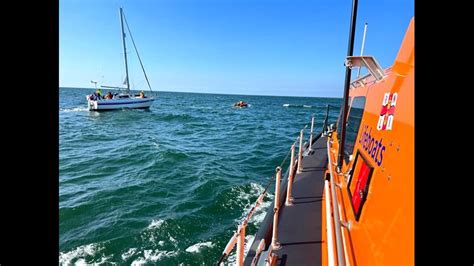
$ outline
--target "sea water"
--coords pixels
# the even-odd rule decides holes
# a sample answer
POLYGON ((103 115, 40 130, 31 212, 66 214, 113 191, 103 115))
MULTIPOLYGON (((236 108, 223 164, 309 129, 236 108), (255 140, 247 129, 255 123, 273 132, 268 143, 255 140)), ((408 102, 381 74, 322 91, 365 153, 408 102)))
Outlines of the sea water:
MULTIPOLYGON (((331 107, 328 120, 334 123, 337 119, 341 99, 329 98, 254 96, 165 92, 156 92, 157 99, 149 110, 119 110, 104 112, 88 111, 85 95, 92 93, 92 89, 60 88, 59 129, 59 264, 102 264, 214 265, 218 261, 225 246, 240 222, 251 208, 298 136, 301 128, 308 124, 307 135, 311 116, 315 115, 315 131, 320 132, 328 103, 331 107), (232 104, 241 100, 250 103, 249 108, 234 108, 232 104)), ((273 184, 262 206, 258 209, 247 227, 247 250, 273 198, 273 184)), ((235 262, 235 255, 231 255, 226 263, 235 262)))

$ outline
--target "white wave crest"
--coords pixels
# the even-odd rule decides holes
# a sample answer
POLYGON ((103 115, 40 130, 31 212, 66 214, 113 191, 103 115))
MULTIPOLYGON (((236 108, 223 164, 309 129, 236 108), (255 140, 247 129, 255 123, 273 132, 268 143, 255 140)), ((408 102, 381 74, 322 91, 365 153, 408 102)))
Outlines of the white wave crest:
POLYGON ((250 183, 250 187, 251 187, 249 192, 245 192, 243 187, 232 188, 238 190, 238 192, 237 199, 240 201, 247 201, 252 197, 257 197, 264 191, 264 187, 261 185, 257 183, 252 183, 254 182, 250 183))
POLYGON ((144 256, 138 258, 131 263, 133 265, 142 265, 147 263, 148 262, 155 262, 159 260, 164 257, 169 257, 176 256, 178 252, 173 251, 169 251, 151 250, 144 250, 143 252, 144 256))
POLYGON ((130 248, 128 251, 121 255, 122 259, 123 260, 125 261, 127 259, 133 255, 134 255, 137 250, 137 248, 130 248))
POLYGON ((171 236, 169 238, 170 242, 175 244, 176 242, 177 244, 177 240, 171 236))
POLYGON ((60 112, 83 112, 88 111, 88 108, 84 107, 74 107, 76 108, 71 108, 61 109, 60 112))
POLYGON ((147 229, 156 229, 160 228, 160 227, 164 222, 165 221, 160 219, 156 220, 153 219, 150 225, 148 225, 147 229))
POLYGON ((132 262, 131 265, 134 266, 142 265, 146 264, 146 260, 143 258, 141 257, 137 259, 132 262))
POLYGON ((272 201, 264 201, 257 209, 254 214, 249 221, 249 223, 253 223, 254 225, 258 227, 265 217, 269 206, 272 205, 272 201))
MULTIPOLYGON (((255 205, 255 201, 249 201, 250 197, 258 197, 264 191, 264 187, 259 184, 255 183, 250 183, 251 189, 249 193, 244 193, 246 192, 241 191, 237 197, 240 201, 246 201, 244 208, 242 209, 242 213, 240 217, 235 220, 239 224, 247 215, 250 211, 255 205)), ((262 222, 266 214, 268 207, 272 204, 272 200, 274 197, 274 195, 269 193, 268 190, 265 196, 263 201, 258 207, 253 215, 249 221, 257 226, 262 222)))
MULTIPOLYGON (((73 264, 76 266, 86 266, 87 264, 83 258, 79 259, 73 264)), ((70 264, 65 264, 68 265, 70 264)))
POLYGON ((209 247, 209 248, 214 246, 215 245, 211 243, 213 242, 208 241, 210 242, 197 243, 191 246, 186 249, 186 252, 197 252, 203 247, 209 247))
POLYGON ((70 265, 72 260, 77 258, 79 259, 75 264, 85 263, 84 257, 87 256, 94 256, 96 252, 97 252, 104 248, 95 243, 90 243, 92 244, 84 245, 80 246, 75 249, 68 252, 60 252, 59 259, 59 264, 62 265, 70 265))

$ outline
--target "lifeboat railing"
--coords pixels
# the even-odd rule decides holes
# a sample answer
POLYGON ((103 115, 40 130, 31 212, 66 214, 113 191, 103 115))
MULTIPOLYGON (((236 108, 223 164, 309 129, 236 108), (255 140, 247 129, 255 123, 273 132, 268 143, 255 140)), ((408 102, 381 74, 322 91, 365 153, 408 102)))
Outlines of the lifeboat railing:
MULTIPOLYGON (((225 247, 223 252, 217 264, 219 266, 237 245, 236 258, 236 265, 243 265, 244 257, 244 248, 246 228, 251 218, 259 206, 261 205, 270 185, 275 177, 275 191, 272 236, 268 254, 265 260, 267 265, 273 263, 278 257, 271 251, 281 249, 280 244, 278 241, 278 226, 280 194, 281 176, 282 168, 290 154, 291 156, 289 166, 284 176, 288 179, 286 190, 287 190, 285 204, 287 206, 291 206, 293 201, 292 192, 292 187, 295 174, 303 172, 303 153, 307 150, 311 151, 314 133, 314 113, 311 118, 311 122, 307 124, 300 130, 300 134, 292 144, 290 149, 281 164, 275 169, 276 173, 271 177, 264 190, 258 197, 254 205, 249 212, 238 226, 237 229, 225 247), (308 142, 303 143, 304 135, 304 131, 310 124, 310 130, 308 142), (299 140, 299 147, 298 156, 295 160, 295 145, 299 140)), ((256 254, 252 261, 252 265, 256 265, 266 245, 265 239, 262 239, 257 247, 256 254)), ((323 124, 322 132, 326 134, 327 128, 327 124, 329 109, 328 104, 326 117, 323 124)))
MULTIPOLYGON (((328 137, 327 143, 328 171, 330 175, 330 180, 325 180, 325 201, 326 211, 327 237, 328 245, 327 249, 328 255, 328 264, 331 265, 339 265, 343 266, 347 264, 349 265, 349 261, 348 254, 346 250, 346 241, 343 233, 343 227, 350 231, 351 227, 351 222, 344 221, 341 217, 342 215, 336 191, 336 188, 342 189, 340 181, 335 180, 335 176, 342 176, 346 177, 352 167, 351 163, 349 164, 347 173, 338 172, 334 173, 334 168, 338 165, 333 160, 332 154, 337 155, 336 150, 332 148, 333 140, 328 137), (336 255, 337 257, 337 264, 335 263, 336 255), (332 214, 330 207, 332 204, 332 214), (334 241, 336 248, 334 251, 334 241)), ((329 129, 329 134, 332 133, 333 129, 329 129)))
POLYGON ((370 74, 378 81, 379 81, 387 77, 384 70, 373 56, 347 56, 345 63, 346 67, 351 68, 355 67, 359 67, 359 69, 362 67, 366 67, 370 74))
MULTIPOLYGON (((334 228, 335 235, 336 249, 337 259, 338 265, 344 266, 345 264, 343 258, 344 255, 343 250, 341 232, 342 228, 341 227, 341 221, 339 215, 338 207, 339 205, 335 189, 334 175, 332 169, 333 168, 332 159, 330 152, 331 148, 330 143, 328 138, 327 148, 328 162, 329 167, 328 167, 330 175, 330 182, 331 196, 333 212, 333 219, 335 230, 334 228)), ((328 261, 334 261, 334 252, 330 251, 334 248, 328 245, 328 261)), ((328 230, 328 236, 330 234, 332 239, 332 232, 328 230)), ((326 216, 331 214, 326 209, 326 216)), ((330 200, 327 197, 326 200, 330 200)))
POLYGON ((325 135, 326 136, 328 132, 328 121, 329 113, 330 105, 327 105, 327 109, 325 118, 323 124, 323 135, 325 135))

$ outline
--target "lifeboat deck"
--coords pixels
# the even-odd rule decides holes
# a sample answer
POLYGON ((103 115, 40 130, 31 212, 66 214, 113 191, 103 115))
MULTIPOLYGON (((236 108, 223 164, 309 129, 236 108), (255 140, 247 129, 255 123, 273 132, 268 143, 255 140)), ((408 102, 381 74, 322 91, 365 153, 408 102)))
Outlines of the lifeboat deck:
MULTIPOLYGON (((322 208, 324 181, 324 175, 327 163, 327 137, 320 137, 312 144, 312 149, 307 156, 303 157, 303 171, 295 175, 293 184, 292 195, 294 199, 292 206, 285 206, 286 190, 286 183, 281 186, 285 189, 282 193, 278 226, 278 241, 282 247, 278 250, 274 250, 274 253, 278 255, 278 265, 318 265, 321 263, 322 227, 321 223, 322 219, 321 214, 322 208)), ((268 224, 262 227, 267 232, 258 232, 246 258, 244 264, 249 266, 254 256, 256 248, 261 238, 265 237, 268 245, 272 239, 268 237, 268 233, 271 229, 272 223, 273 212, 270 208, 263 222, 268 224)), ((265 259, 262 257, 259 264, 265 259)))

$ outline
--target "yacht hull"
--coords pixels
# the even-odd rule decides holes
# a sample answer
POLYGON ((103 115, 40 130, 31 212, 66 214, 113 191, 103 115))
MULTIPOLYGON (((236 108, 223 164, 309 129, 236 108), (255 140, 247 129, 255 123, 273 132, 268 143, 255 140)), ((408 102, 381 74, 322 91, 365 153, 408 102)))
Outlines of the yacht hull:
POLYGON ((90 111, 112 110, 119 109, 146 109, 150 107, 154 102, 154 98, 128 98, 126 99, 121 99, 99 100, 92 100, 88 99, 88 107, 90 111))

